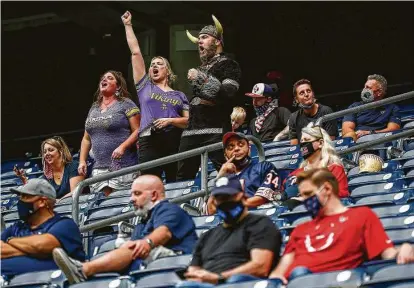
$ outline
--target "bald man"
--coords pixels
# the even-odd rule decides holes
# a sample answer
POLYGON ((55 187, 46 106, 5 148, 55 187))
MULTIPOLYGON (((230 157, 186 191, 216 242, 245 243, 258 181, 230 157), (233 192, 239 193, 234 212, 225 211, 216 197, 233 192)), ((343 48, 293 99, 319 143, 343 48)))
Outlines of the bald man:
POLYGON ((82 263, 68 256, 63 249, 57 248, 53 251, 53 256, 55 261, 58 266, 65 274, 71 284, 83 282, 89 277, 98 273, 111 272, 126 272, 138 270, 141 264, 147 264, 159 258, 170 256, 185 254, 191 254, 194 246, 197 240, 194 223, 189 215, 177 205, 169 202, 165 198, 165 193, 163 183, 159 177, 152 175, 144 175, 137 178, 133 183, 131 189, 131 200, 136 209, 141 209, 147 212, 146 220, 137 225, 132 235, 131 240, 125 243, 119 248, 107 253, 101 257, 89 262, 82 263))

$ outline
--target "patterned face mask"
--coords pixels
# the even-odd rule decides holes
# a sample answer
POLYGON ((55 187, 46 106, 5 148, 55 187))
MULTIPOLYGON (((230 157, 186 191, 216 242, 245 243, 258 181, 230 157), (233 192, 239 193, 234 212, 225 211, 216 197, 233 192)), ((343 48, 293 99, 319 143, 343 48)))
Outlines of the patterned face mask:
POLYGON ((255 111, 257 116, 260 116, 264 114, 269 107, 270 105, 270 103, 265 103, 265 104, 259 107, 254 107, 255 111))
POLYGON ((321 204, 319 199, 317 196, 317 194, 324 188, 322 187, 318 189, 318 190, 314 195, 308 198, 304 201, 304 205, 307 211, 311 213, 312 218, 315 218, 320 212, 324 205, 321 204))
POLYGON ((364 88, 361 93, 361 98, 364 103, 368 103, 374 101, 375 97, 374 94, 372 90, 367 88, 364 88))

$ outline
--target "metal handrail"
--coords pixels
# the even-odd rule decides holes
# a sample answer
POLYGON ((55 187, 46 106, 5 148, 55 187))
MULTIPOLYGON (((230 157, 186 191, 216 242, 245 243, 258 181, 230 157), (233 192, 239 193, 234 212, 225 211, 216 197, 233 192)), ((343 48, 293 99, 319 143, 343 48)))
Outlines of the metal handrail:
POLYGON ((384 99, 376 101, 361 105, 356 107, 350 108, 336 112, 331 113, 323 116, 319 118, 315 121, 315 125, 318 126, 322 123, 328 121, 333 120, 346 115, 350 114, 354 114, 363 111, 367 110, 388 104, 412 98, 414 98, 414 91, 410 91, 410 92, 405 93, 384 99))
MULTIPOLYGON (((182 160, 196 156, 201 155, 201 190, 204 191, 205 196, 208 192, 207 182, 208 178, 207 171, 208 158, 207 153, 223 149, 222 141, 217 143, 168 156, 132 166, 115 171, 101 174, 91 178, 86 179, 78 183, 73 192, 72 199, 73 197, 72 210, 72 217, 75 223, 79 225, 79 198, 83 190, 86 186, 117 177, 129 174, 134 173, 140 170, 144 170, 166 164, 182 160)), ((258 156, 260 162, 265 160, 264 149, 261 142, 256 138, 250 135, 245 135, 257 148, 258 156)))

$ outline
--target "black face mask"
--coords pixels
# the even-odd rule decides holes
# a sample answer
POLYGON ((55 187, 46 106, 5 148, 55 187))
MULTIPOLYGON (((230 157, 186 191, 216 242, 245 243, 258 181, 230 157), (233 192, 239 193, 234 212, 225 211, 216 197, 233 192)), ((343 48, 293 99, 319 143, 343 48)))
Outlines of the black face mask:
POLYGON ((300 143, 300 148, 302 157, 306 160, 309 157, 316 151, 313 146, 313 142, 318 141, 320 140, 314 140, 316 141, 308 142, 304 142, 300 143))
POLYGON ((250 163, 251 157, 249 156, 247 156, 239 160, 233 160, 233 163, 236 167, 241 168, 242 168, 246 166, 250 163))
POLYGON ((232 225, 236 224, 237 222, 240 218, 244 210, 244 207, 241 201, 236 202, 230 201, 232 202, 226 202, 222 203, 216 207, 217 209, 217 215, 221 218, 222 218, 225 223, 232 225))
POLYGON ((29 202, 24 202, 20 200, 19 200, 17 204, 17 207, 19 218, 24 221, 27 222, 28 218, 36 212, 34 209, 34 204, 29 202))

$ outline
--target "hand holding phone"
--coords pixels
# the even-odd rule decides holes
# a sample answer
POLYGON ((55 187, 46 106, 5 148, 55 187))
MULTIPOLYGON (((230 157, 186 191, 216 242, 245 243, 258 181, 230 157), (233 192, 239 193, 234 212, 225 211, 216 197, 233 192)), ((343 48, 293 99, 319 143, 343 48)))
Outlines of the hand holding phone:
POLYGON ((187 271, 187 267, 183 267, 185 268, 180 268, 174 271, 181 280, 186 280, 186 277, 184 275, 187 271))

